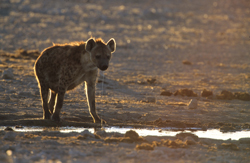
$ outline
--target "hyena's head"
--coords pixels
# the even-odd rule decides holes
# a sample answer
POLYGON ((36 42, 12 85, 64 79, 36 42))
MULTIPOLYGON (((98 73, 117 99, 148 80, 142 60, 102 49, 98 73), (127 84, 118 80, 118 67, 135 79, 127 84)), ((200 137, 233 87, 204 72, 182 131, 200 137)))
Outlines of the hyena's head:
POLYGON ((92 61, 100 70, 104 71, 108 68, 110 59, 111 59, 111 54, 115 51, 116 47, 116 44, 114 39, 112 38, 106 43, 103 42, 102 39, 98 39, 94 40, 95 39, 91 38, 86 42, 85 47, 86 51, 89 53, 92 61))

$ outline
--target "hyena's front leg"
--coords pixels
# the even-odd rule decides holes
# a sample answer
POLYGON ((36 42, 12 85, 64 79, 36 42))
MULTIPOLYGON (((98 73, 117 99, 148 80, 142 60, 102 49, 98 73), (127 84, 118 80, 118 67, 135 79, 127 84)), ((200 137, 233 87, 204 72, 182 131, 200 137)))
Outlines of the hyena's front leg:
POLYGON ((89 111, 93 119, 94 123, 101 123, 101 119, 99 117, 96 112, 95 99, 95 83, 90 81, 88 82, 86 82, 85 85, 86 93, 89 109, 89 111))
POLYGON ((53 112, 52 119, 52 120, 57 121, 59 122, 60 120, 60 116, 59 116, 61 108, 62 108, 63 104, 64 97, 66 90, 63 88, 60 89, 59 87, 59 89, 56 100, 56 104, 53 112))

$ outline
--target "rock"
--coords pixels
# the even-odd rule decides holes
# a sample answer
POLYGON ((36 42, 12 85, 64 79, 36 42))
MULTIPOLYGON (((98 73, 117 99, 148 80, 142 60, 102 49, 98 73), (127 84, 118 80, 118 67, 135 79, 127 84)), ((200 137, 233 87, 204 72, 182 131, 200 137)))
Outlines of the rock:
POLYGON ((187 60, 183 60, 182 63, 185 65, 192 65, 192 63, 191 62, 187 60))
POLYGON ((139 134, 136 132, 132 130, 130 130, 125 133, 125 137, 128 137, 134 140, 138 139, 139 138, 139 134))
POLYGON ((235 100, 236 99, 237 99, 245 101, 250 101, 250 95, 248 93, 244 92, 238 92, 234 93, 235 100))
POLYGON ((181 89, 176 91, 174 94, 174 96, 180 95, 181 96, 195 97, 199 96, 197 94, 192 91, 193 90, 188 89, 184 88, 186 89, 181 89))
MULTIPOLYGON (((93 134, 88 130, 85 130, 83 131, 79 134, 85 138, 89 137, 90 138, 95 138, 95 135, 93 134)), ((79 137, 79 139, 80 139, 80 138, 79 137)))
POLYGON ((155 84, 156 80, 155 78, 150 78, 152 79, 147 79, 147 83, 150 84, 155 84))
POLYGON ((191 133, 181 132, 183 133, 176 134, 176 138, 181 140, 185 140, 187 137, 192 138, 192 140, 196 141, 196 143, 199 139, 200 138, 196 135, 191 133))
POLYGON ((250 94, 249 94, 245 92, 239 92, 233 93, 229 91, 225 90, 222 90, 220 95, 215 96, 217 97, 217 99, 225 100, 229 100, 236 99, 246 101, 250 101, 250 94))
POLYGON ((184 139, 185 144, 188 145, 193 145, 197 144, 197 140, 196 142, 193 138, 194 137, 188 136, 184 139))
POLYGON ((198 103, 197 99, 191 99, 188 105, 188 109, 197 109, 198 103))
POLYGON ((14 79, 13 70, 12 68, 9 68, 3 72, 2 77, 4 79, 14 79))
POLYGON ((165 96, 171 96, 173 93, 169 91, 162 91, 160 95, 165 96))
POLYGON ((13 154, 12 149, 11 151, 10 149, 6 151, 6 153, 8 156, 12 156, 12 152, 13 154))
POLYGON ((139 150, 154 150, 154 145, 147 143, 144 143, 136 145, 136 149, 139 150))
POLYGON ((16 129, 19 128, 19 129, 24 127, 20 125, 16 125, 15 127, 16 129))
POLYGON ((230 100, 234 99, 234 96, 232 92, 226 90, 222 90, 220 95, 215 96, 219 99, 226 100, 230 100))
POLYGON ((13 128, 9 127, 7 127, 3 130, 8 131, 14 131, 13 128))
POLYGON ((211 91, 209 91, 205 89, 201 92, 201 96, 204 97, 206 97, 213 96, 213 92, 211 91))

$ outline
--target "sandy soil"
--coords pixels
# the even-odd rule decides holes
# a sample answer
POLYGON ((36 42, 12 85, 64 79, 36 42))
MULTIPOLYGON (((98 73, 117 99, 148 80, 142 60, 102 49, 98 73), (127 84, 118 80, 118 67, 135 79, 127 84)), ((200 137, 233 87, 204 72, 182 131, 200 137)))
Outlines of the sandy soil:
MULTIPOLYGON (((209 128, 218 128, 222 131, 232 131, 250 128, 250 95, 250 38, 250 3, 246 0, 226 0, 214 1, 204 0, 166 1, 124 0, 114 1, 74 0, 70 1, 6 0, 0 0, 0 7, 0 110, 0 126, 7 126, 71 126, 96 127, 89 115, 83 85, 72 91, 67 93, 61 115, 63 120, 60 124, 42 120, 42 110, 37 83, 33 71, 33 66, 36 58, 43 49, 55 43, 64 43, 74 41, 85 41, 91 36, 100 37, 107 41, 112 37, 116 39, 117 45, 117 50, 113 56, 109 69, 100 75, 96 90, 98 114, 112 126, 156 127, 176 127, 183 129, 190 127, 197 127, 205 130, 209 128), (188 105, 191 99, 196 99, 198 103, 197 108, 189 109, 188 105), (212 91, 213 95, 208 97, 201 97, 204 89, 212 91), (188 89, 191 93, 186 90, 181 92, 182 89, 188 89), (172 96, 166 96, 170 91, 172 96)), ((45 130, 44 132, 34 133, 19 133, 8 131, 0 131, 0 161, 7 162, 104 162, 249 162, 250 142, 247 138, 237 141, 226 141, 203 139, 188 135, 180 137, 155 137, 131 138, 115 133, 109 134, 99 131, 94 135, 86 132, 65 134, 45 130)))

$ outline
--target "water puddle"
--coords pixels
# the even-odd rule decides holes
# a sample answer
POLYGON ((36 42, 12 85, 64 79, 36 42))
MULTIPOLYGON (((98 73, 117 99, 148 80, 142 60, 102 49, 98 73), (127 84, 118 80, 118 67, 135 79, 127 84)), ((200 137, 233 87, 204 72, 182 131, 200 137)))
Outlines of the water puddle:
MULTIPOLYGON (((195 128, 191 128, 187 130, 181 131, 176 131, 176 129, 170 128, 164 128, 154 129, 146 128, 140 129, 129 127, 124 128, 114 127, 103 127, 102 130, 105 130, 107 133, 116 132, 123 134, 125 134, 127 131, 132 130, 136 131, 140 136, 174 136, 179 133, 183 132, 192 133, 196 135, 200 138, 207 138, 214 139, 227 140, 229 139, 234 140, 238 140, 241 138, 250 138, 250 130, 237 131, 233 132, 228 132, 224 133, 220 131, 217 129, 209 129, 205 131, 198 130, 195 128), (190 131, 192 130, 196 130, 197 131, 190 131)), ((59 131, 62 133, 79 132, 79 133, 85 130, 89 130, 89 132, 94 133, 96 129, 92 128, 71 127, 62 127, 54 129, 39 127, 27 127, 19 128, 11 127, 17 132, 41 132, 46 130, 47 131, 59 131)), ((1 126, 0 131, 5 129, 7 127, 1 126)))

